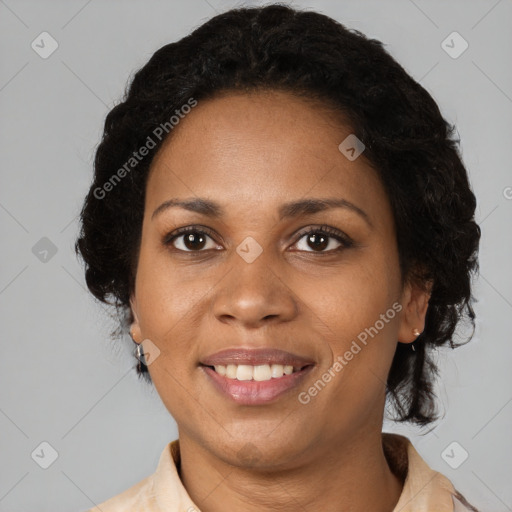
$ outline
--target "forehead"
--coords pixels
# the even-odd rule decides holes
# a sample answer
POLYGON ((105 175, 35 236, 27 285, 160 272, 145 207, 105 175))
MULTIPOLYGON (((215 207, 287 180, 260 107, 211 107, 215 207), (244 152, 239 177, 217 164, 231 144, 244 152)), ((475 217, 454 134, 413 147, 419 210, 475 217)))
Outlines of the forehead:
POLYGON ((233 206, 252 205, 256 200, 260 206, 267 206, 304 196, 341 196, 352 201, 370 205, 386 198, 375 172, 362 156, 351 162, 337 147, 353 132, 340 114, 335 113, 319 102, 307 101, 284 92, 268 91, 248 94, 233 93, 200 102, 174 129, 170 136, 161 147, 152 164, 147 186, 147 207, 155 209, 161 202, 173 197, 207 196, 233 206))

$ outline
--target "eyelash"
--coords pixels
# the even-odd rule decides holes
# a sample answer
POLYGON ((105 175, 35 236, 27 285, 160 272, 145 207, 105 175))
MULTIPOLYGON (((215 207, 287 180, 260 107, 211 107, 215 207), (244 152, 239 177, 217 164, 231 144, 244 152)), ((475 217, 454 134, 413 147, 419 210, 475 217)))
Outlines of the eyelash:
MULTIPOLYGON (((301 252, 309 252, 319 254, 331 254, 351 247, 355 245, 354 241, 344 233, 329 226, 323 225, 319 227, 311 226, 306 229, 298 233, 294 246, 305 236, 312 233, 323 235, 333 238, 341 244, 341 246, 327 251, 298 251, 301 252)), ((188 226, 177 229, 163 237, 162 243, 166 246, 172 245, 175 240, 184 234, 195 233, 208 236, 215 241, 215 233, 210 229, 204 226, 188 226)), ((206 252, 204 249, 195 251, 191 250, 187 251, 175 248, 177 251, 185 253, 197 253, 206 252)))

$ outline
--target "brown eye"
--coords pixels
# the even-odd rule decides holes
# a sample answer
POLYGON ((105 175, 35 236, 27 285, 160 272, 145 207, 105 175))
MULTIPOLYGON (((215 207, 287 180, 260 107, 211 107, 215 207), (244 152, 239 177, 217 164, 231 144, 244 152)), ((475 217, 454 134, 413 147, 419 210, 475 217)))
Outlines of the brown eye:
POLYGON ((296 245, 299 251, 323 253, 333 252, 342 248, 347 248, 353 246, 353 241, 341 232, 332 228, 326 226, 321 228, 315 227, 310 228, 306 233, 302 233, 296 245))
POLYGON ((189 252, 198 252, 210 249, 216 249, 217 245, 208 233, 201 229, 190 227, 182 228, 166 236, 163 243, 166 245, 171 245, 180 251, 189 252))
POLYGON ((183 236, 183 243, 186 248, 190 250, 199 250, 203 249, 206 243, 206 236, 200 233, 188 233, 183 236))
POLYGON ((315 250, 322 251, 329 245, 329 239, 331 238, 321 233, 306 234, 306 238, 308 246, 315 250))

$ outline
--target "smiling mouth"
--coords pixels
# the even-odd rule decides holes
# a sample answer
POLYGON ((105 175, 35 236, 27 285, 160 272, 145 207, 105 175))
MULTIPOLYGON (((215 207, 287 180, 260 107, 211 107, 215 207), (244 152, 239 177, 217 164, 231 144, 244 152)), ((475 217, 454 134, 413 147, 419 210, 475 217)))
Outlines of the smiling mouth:
POLYGON ((242 381, 255 381, 260 382, 269 381, 275 379, 279 379, 300 371, 311 365, 296 366, 277 364, 264 364, 258 365, 238 364, 219 365, 201 365, 213 370, 219 375, 228 379, 242 381))
POLYGON ((269 404, 288 394, 303 383, 316 364, 315 359, 273 348, 253 348, 233 347, 206 356, 199 361, 199 367, 216 390, 229 399, 240 405, 262 405, 269 404))

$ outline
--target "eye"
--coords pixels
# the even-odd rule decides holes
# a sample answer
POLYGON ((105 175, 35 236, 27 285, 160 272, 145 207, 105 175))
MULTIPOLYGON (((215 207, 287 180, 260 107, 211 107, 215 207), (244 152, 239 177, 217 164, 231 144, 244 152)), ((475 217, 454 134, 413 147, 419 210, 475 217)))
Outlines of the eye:
POLYGON ((189 226, 180 228, 165 236, 163 240, 163 245, 172 245, 178 250, 186 252, 199 252, 211 249, 215 249, 219 246, 212 240, 213 232, 207 228, 203 227, 201 229, 195 226, 189 226))
MULTIPOLYGON (((299 251, 323 253, 328 253, 337 251, 348 248, 354 245, 353 240, 342 232, 336 229, 326 226, 317 227, 311 226, 301 232, 298 240, 295 244, 299 251)), ((171 245, 179 251, 188 252, 202 252, 208 250, 220 248, 213 239, 215 235, 208 227, 188 226, 176 230, 164 236, 162 243, 167 246, 171 245)))
POLYGON ((299 235, 300 237, 296 245, 300 251, 310 252, 327 253, 341 250, 353 246, 354 242, 349 237, 339 230, 326 226, 317 227, 313 226, 304 231, 299 235))

